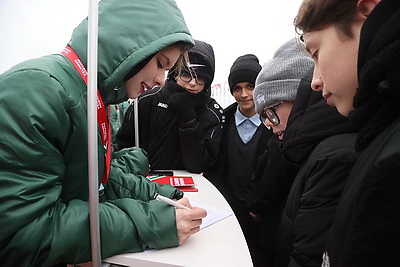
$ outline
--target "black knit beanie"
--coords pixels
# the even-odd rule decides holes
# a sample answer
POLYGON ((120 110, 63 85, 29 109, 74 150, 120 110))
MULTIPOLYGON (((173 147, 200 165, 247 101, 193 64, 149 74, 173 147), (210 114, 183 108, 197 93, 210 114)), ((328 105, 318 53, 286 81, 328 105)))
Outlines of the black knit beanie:
POLYGON ((258 74, 261 70, 261 66, 258 59, 255 55, 251 54, 247 54, 237 58, 233 64, 230 70, 230 75, 229 73, 228 81, 231 93, 233 94, 233 87, 238 83, 243 82, 247 82, 255 84, 256 79, 258 74))

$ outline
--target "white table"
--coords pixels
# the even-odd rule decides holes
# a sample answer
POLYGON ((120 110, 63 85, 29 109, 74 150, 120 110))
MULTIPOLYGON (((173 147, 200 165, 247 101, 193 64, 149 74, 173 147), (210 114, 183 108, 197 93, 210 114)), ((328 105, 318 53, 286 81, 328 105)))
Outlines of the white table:
MULTIPOLYGON (((189 238, 185 243, 178 247, 147 251, 136 253, 130 253, 118 255, 105 259, 103 262, 125 266, 144 267, 158 267, 179 266, 202 267, 212 267, 216 266, 221 267, 248 267, 253 266, 246 242, 236 217, 233 215, 204 229, 189 238)), ((227 202, 218 190, 205 178, 198 174, 194 174, 183 171, 174 171, 174 175, 189 175, 193 177, 199 192, 185 192, 185 196, 194 202, 214 207, 220 210, 227 211, 232 211, 227 202)))

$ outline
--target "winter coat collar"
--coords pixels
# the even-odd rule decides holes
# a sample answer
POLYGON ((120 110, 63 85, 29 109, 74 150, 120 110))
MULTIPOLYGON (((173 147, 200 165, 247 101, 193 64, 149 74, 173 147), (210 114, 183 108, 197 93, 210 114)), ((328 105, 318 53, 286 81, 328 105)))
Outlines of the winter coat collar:
POLYGON ((354 106, 355 110, 350 114, 350 119, 353 124, 357 126, 360 130, 356 143, 356 150, 360 151, 367 147, 377 136, 395 120, 400 117, 400 109, 398 108, 400 97, 400 24, 400 2, 393 0, 383 0, 373 11, 364 23, 361 34, 358 63, 359 81, 359 85, 354 100, 354 106))
POLYGON ((301 80, 295 102, 289 118, 285 132, 285 136, 282 142, 282 149, 284 150, 285 156, 292 163, 302 164, 307 158, 316 145, 326 138, 337 134, 349 132, 355 132, 355 128, 350 123, 348 119, 338 113, 336 108, 328 106, 326 102, 322 97, 321 92, 316 92, 311 89, 311 81, 314 69, 310 69, 305 76, 301 80))

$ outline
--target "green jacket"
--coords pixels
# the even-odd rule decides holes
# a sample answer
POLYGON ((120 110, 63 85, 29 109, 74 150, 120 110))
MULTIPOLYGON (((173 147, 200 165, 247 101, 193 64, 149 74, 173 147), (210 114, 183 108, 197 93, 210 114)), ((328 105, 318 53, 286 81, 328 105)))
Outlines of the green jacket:
MULTIPOLYGON (((51 266, 58 263, 77 263, 91 260, 88 191, 87 110, 87 95, 86 86, 77 72, 67 58, 58 53, 18 64, 0 76, 0 245, 0 266, 51 266)), ((99 208, 102 258, 108 257, 119 253, 141 251, 148 247, 159 249, 178 245, 174 208, 152 199, 156 192, 172 197, 181 197, 183 193, 169 186, 158 186, 144 177, 148 170, 147 158, 140 149, 132 148, 114 153, 109 180, 102 194, 99 208)), ((103 0, 99 7, 98 85, 105 104, 118 103, 126 99, 126 93, 122 79, 136 64, 170 44, 181 41, 194 44, 180 11, 173 0, 103 0), (119 91, 113 90, 119 84, 119 91)), ((77 53, 86 67, 87 59, 87 20, 84 20, 74 31, 69 44, 77 53)), ((99 137, 99 177, 103 174, 105 152, 99 137)))
POLYGON ((127 101, 117 104, 111 105, 109 106, 110 110, 110 119, 112 134, 112 142, 115 147, 117 143, 116 137, 116 134, 121 126, 124 119, 125 114, 129 107, 130 107, 131 103, 127 101))

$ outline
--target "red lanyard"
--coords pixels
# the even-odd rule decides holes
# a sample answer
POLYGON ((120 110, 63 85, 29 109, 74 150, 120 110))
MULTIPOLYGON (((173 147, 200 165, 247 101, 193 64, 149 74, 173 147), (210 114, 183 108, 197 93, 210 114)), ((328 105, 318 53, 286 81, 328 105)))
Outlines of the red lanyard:
MULTIPOLYGON (((97 90, 97 116, 98 124, 100 129, 102 140, 103 145, 106 150, 105 161, 105 166, 101 182, 103 185, 106 184, 110 170, 111 162, 111 141, 112 143, 110 125, 108 117, 106 113, 106 109, 100 94, 99 90, 97 90)), ((87 86, 87 72, 84 65, 81 61, 78 56, 72 48, 68 46, 66 46, 61 53, 61 54, 66 56, 71 62, 75 68, 82 78, 87 86)))

